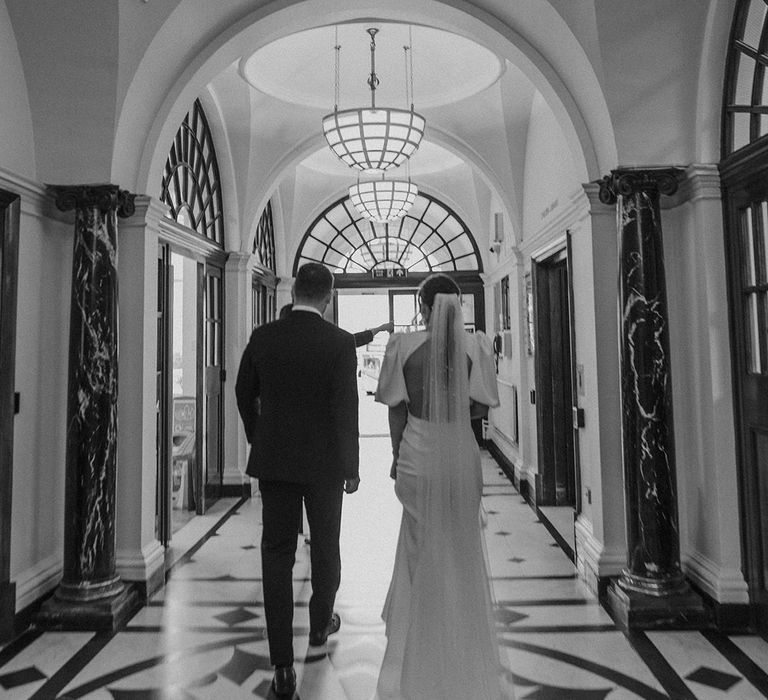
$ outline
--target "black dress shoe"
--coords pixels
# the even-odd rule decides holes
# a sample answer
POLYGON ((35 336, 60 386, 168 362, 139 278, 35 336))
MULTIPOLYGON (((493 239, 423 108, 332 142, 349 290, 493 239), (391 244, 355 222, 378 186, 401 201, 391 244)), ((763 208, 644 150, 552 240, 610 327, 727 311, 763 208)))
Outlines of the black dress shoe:
POLYGON ((341 623, 340 616, 334 611, 326 628, 318 632, 310 632, 309 641, 310 646, 321 646, 325 644, 329 635, 336 633, 340 629, 341 623))
POLYGON ((296 674, 293 666, 276 666, 272 686, 274 693, 279 697, 283 697, 292 698, 296 689, 296 674))

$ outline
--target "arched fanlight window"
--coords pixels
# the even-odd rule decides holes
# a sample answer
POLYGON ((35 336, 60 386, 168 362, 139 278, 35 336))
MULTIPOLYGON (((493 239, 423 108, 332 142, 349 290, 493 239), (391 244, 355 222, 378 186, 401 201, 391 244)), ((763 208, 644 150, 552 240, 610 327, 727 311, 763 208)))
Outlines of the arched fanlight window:
POLYGON ((257 257, 260 264, 273 272, 276 272, 275 263, 275 253, 274 228, 271 201, 269 201, 264 209, 257 225, 252 251, 257 257))
POLYGON ((768 6, 764 0, 740 0, 734 15, 725 79, 722 156, 726 156, 768 134, 768 82, 765 77, 768 64, 768 6))
POLYGON ((218 166, 211 134, 200 100, 195 100, 193 108, 185 117, 174 139, 165 166, 161 190, 161 200, 170 206, 170 214, 173 219, 223 246, 224 239, 221 186, 218 166))
POLYGON ((300 266, 308 261, 325 263, 334 273, 362 273, 384 268, 405 270, 409 273, 444 271, 482 271, 482 262, 476 242, 466 226, 450 208, 433 197, 420 191, 408 213, 397 221, 387 224, 374 223, 362 217, 346 196, 329 207, 309 227, 299 248, 294 265, 294 276, 300 266))

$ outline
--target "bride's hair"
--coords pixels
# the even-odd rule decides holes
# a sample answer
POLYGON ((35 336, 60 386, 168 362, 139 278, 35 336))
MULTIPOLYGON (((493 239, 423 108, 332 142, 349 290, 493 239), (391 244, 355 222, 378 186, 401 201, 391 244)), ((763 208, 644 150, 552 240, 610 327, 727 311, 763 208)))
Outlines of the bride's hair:
POLYGON ((460 296, 460 289, 454 280, 446 274, 440 273, 435 273, 426 278, 421 284, 418 291, 418 295, 420 300, 429 307, 433 307, 436 294, 452 294, 460 296))

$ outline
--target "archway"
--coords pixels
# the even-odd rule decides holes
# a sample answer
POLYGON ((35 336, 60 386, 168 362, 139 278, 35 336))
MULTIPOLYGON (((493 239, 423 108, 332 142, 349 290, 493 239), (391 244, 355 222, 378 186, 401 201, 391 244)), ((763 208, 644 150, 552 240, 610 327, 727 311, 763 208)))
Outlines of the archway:
POLYGON ((360 3, 337 2, 329 8, 322 0, 298 0, 280 8, 269 6, 217 24, 214 17, 209 24, 218 27, 213 34, 200 29, 191 35, 185 16, 192 2, 181 2, 147 49, 129 84, 117 126, 113 165, 114 179, 141 191, 150 191, 153 174, 160 171, 173 132, 189 105, 213 77, 242 56, 278 37, 314 26, 350 21, 361 16, 423 24, 467 36, 522 69, 551 106, 585 181, 594 179, 616 164, 616 147, 607 107, 594 70, 562 18, 548 5, 535 18, 518 11, 506 24, 470 3, 450 4, 436 0, 391 3, 385 8, 370 0, 360 3), (550 52, 546 55, 535 48, 526 37, 542 35, 550 36, 550 52), (186 40, 183 47, 172 39, 183 25, 186 40))

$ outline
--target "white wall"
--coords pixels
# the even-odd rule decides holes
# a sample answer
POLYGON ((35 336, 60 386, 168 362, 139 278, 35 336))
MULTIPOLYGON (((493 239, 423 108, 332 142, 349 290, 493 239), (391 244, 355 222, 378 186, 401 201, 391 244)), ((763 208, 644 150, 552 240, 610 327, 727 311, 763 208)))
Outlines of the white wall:
POLYGON ((579 191, 581 183, 573 164, 568 146, 551 110, 541 95, 537 93, 532 100, 530 120, 527 136, 524 183, 523 227, 522 236, 523 240, 529 240, 544 230, 563 208, 567 207, 574 192, 579 191))
POLYGON ((688 178, 677 197, 667 202, 662 214, 670 338, 670 370, 672 381, 676 463, 682 560, 687 574, 707 593, 721 603, 747 603, 747 590, 741 569, 739 519, 735 516, 739 511, 729 335, 726 320, 728 311, 725 255, 718 171, 715 165, 692 165, 686 171, 688 178))
POLYGON ((4 2, 0 1, 0 74, 0 149, 0 167, 32 179, 35 174, 35 159, 31 116, 25 78, 12 25, 4 2))
MULTIPOLYGON (((23 193, 20 231, 16 355, 16 389, 20 394, 20 413, 15 417, 14 432, 13 518, 11 538, 11 579, 17 584, 17 609, 26 606, 56 584, 63 556, 64 496, 69 341, 68 334, 73 237, 73 225, 45 217, 50 205, 43 200, 42 190, 33 191, 23 193)), ((4 187, 13 189, 13 182, 4 187)))

